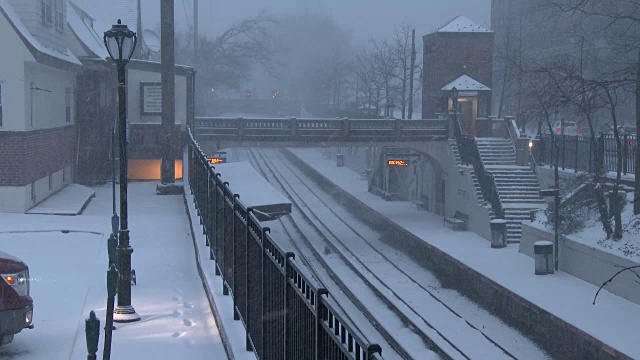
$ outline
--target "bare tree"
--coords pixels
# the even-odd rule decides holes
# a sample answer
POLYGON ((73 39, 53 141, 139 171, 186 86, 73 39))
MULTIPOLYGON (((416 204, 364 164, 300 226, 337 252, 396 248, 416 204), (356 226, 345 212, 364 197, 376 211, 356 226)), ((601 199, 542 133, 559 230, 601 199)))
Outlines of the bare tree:
POLYGON ((222 86, 234 89, 240 89, 242 82, 250 76, 252 67, 257 64, 270 73, 275 73, 278 68, 278 64, 275 60, 277 49, 269 32, 269 27, 276 24, 275 18, 262 11, 257 16, 243 20, 227 29, 215 39, 209 39, 203 36, 199 40, 199 57, 194 60, 193 56, 194 50, 193 36, 190 32, 179 34, 176 43, 176 56, 178 63, 194 65, 198 72, 197 93, 203 94, 209 89, 222 86))

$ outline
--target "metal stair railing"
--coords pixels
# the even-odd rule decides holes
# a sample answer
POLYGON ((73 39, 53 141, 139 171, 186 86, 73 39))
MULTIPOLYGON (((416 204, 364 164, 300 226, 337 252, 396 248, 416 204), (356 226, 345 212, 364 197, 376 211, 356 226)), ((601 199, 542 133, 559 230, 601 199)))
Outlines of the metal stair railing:
POLYGON ((458 148, 461 160, 464 163, 472 165, 478 179, 483 196, 490 203, 494 213, 497 218, 504 218, 504 211, 500 200, 496 183, 493 175, 487 171, 481 158, 478 146, 475 137, 469 136, 463 134, 456 111, 451 115, 453 118, 453 131, 455 140, 458 144, 458 148))

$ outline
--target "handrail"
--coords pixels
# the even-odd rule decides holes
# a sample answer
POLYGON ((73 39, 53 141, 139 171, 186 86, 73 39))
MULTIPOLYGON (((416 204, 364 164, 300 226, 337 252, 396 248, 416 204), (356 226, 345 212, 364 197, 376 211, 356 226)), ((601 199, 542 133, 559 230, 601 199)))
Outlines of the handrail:
POLYGON ((462 162, 472 165, 478 179, 484 198, 491 204, 493 212, 497 218, 504 218, 504 213, 495 180, 492 174, 487 171, 481 158, 475 137, 463 135, 458 117, 456 111, 453 115, 454 136, 457 141, 462 162))

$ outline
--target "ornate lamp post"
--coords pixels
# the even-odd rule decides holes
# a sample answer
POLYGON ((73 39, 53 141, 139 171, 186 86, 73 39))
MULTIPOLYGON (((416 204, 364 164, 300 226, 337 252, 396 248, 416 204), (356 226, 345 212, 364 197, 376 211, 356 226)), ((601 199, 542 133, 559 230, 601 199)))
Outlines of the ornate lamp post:
POLYGON ((114 312, 114 322, 133 322, 141 319, 131 304, 131 255, 133 251, 129 241, 127 194, 127 174, 128 170, 126 122, 126 90, 125 86, 126 66, 134 51, 137 41, 136 33, 132 31, 118 19, 118 23, 104 33, 104 42, 111 58, 116 63, 118 75, 119 132, 120 168, 120 225, 117 252, 118 285, 117 294, 117 305, 114 312))

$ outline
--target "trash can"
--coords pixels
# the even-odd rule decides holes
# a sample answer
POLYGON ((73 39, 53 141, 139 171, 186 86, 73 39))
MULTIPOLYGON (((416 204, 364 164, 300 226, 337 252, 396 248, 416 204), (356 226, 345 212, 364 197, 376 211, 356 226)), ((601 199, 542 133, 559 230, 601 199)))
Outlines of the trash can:
POLYGON ((342 154, 336 154, 337 167, 343 167, 344 165, 344 155, 342 154))
POLYGON ((552 274, 554 273, 553 258, 553 243, 549 241, 543 240, 534 243, 535 269, 535 275, 541 275, 552 274))
POLYGON ((502 248, 506 247, 506 227, 507 221, 503 219, 495 219, 490 221, 491 235, 491 248, 502 248))

